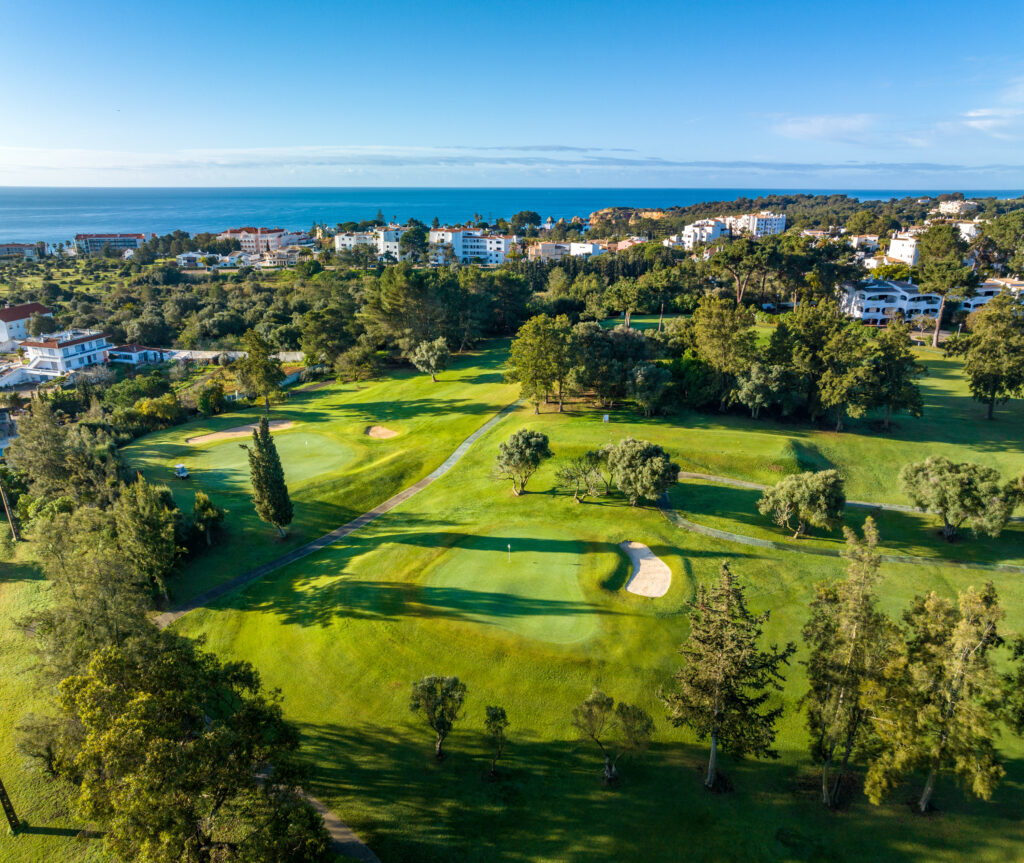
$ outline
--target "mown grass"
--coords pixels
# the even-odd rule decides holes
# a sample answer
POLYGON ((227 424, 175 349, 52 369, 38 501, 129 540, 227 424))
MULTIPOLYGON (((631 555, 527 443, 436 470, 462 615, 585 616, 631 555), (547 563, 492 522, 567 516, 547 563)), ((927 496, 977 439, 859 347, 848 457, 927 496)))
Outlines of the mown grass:
MULTIPOLYGON (((857 790, 848 809, 834 815, 821 810, 797 702, 803 690, 802 649, 788 671, 776 762, 726 762, 725 770, 737 789, 730 795, 707 795, 700 786, 703 749, 691 735, 668 728, 656 694, 679 660, 674 650, 687 633, 686 601, 726 560, 746 583, 752 608, 772 611, 767 637, 778 642, 798 639, 816 581, 841 575, 842 561, 736 545, 681 531, 654 509, 631 508, 615 497, 579 504, 554 486, 554 463, 544 464, 521 499, 489 477, 497 442, 522 425, 544 430, 559 457, 632 433, 663 439, 674 454, 686 452, 695 429, 667 422, 647 423, 620 413, 607 425, 593 412, 533 415, 524 407, 490 431, 450 474, 362 532, 176 624, 184 633, 205 635, 218 653, 254 661, 270 685, 282 687, 287 714, 301 724, 316 777, 311 789, 354 826, 385 861, 417 860, 558 861, 679 860, 1001 860, 1017 858, 1024 847, 1021 819, 1024 748, 1011 736, 1003 740, 1010 775, 990 803, 969 800, 944 777, 936 817, 916 818, 907 804, 914 781, 881 807, 872 807, 857 790), (597 684, 619 699, 640 703, 658 719, 652 752, 623 766, 624 784, 614 793, 601 788, 597 749, 577 743, 568 725, 570 710, 597 684), (427 673, 458 674, 470 687, 465 718, 449 742, 450 759, 435 765, 430 734, 408 714, 409 682, 427 673), (661 600, 645 600, 622 591, 628 567, 616 544, 627 538, 645 543, 669 563, 674 584, 661 600), (507 707, 513 742, 501 782, 487 782, 482 719, 488 703, 507 707), (554 585, 530 588, 531 572, 514 585, 516 548, 524 555, 552 554, 554 585), (567 561, 581 547, 578 592, 558 589, 567 561), (569 615, 584 619, 578 640, 564 639, 569 615), (513 564, 503 563, 500 551, 513 546, 513 564)), ((1008 611, 1007 629, 1024 627, 1020 576, 937 566, 886 565, 883 590, 886 609, 895 616, 915 593, 933 589, 947 596, 991 577, 1008 611)))
POLYGON ((480 352, 460 356, 435 384, 423 374, 400 371, 376 381, 345 385, 333 383, 322 389, 294 392, 283 402, 272 406, 271 419, 296 423, 292 428, 274 432, 296 514, 284 541, 278 541, 274 529, 258 521, 251 503, 244 438, 189 444, 189 439, 259 421, 260 408, 227 413, 205 420, 198 420, 144 437, 122 450, 125 460, 152 482, 167 483, 183 511, 190 512, 196 489, 202 489, 229 511, 224 538, 213 547, 185 564, 170 585, 172 597, 179 601, 278 556, 346 522, 432 471, 468 435, 516 398, 516 387, 503 383, 502 367, 505 343, 497 343, 480 352), (373 425, 382 425, 398 433, 391 439, 373 439, 365 433, 373 425), (183 462, 193 475, 186 482, 173 478, 173 467, 183 462))

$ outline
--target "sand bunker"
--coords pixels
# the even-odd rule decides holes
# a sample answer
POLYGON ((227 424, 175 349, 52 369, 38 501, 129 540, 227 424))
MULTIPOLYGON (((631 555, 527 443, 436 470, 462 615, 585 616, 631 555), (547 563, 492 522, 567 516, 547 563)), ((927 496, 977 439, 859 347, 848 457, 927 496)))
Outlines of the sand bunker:
POLYGON ((671 581, 671 572, 667 564, 651 552, 648 546, 637 542, 625 541, 619 544, 632 561, 633 572, 625 587, 627 591, 642 596, 654 598, 667 594, 671 581))
MULTIPOLYGON (((235 427, 223 431, 206 434, 186 439, 187 444, 202 444, 242 437, 250 437, 252 430, 259 428, 259 422, 247 425, 235 427)), ((279 420, 270 420, 269 426, 272 431, 288 429, 295 425, 295 421, 279 420)))
POLYGON ((375 426, 368 427, 365 432, 369 437, 377 439, 387 439, 392 438, 398 435, 398 432, 379 425, 373 425, 375 426))

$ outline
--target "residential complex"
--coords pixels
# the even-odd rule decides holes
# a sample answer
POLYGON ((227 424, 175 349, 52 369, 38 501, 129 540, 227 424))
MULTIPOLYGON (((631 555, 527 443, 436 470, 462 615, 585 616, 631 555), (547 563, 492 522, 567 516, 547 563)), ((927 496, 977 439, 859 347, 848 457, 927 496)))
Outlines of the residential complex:
POLYGON ((937 210, 940 214, 944 215, 961 216, 977 210, 979 206, 976 202, 967 200, 948 200, 939 203, 937 210))
POLYGON ((0 309, 0 350, 5 352, 15 350, 18 342, 28 338, 27 325, 32 316, 37 314, 45 316, 50 315, 50 310, 41 304, 35 302, 13 306, 6 306, 0 309))
POLYGON ((909 321, 921 315, 937 316, 942 299, 938 294, 922 292, 919 287, 909 282, 877 279, 872 279, 865 282, 844 285, 841 290, 840 304, 844 313, 867 324, 876 325, 884 324, 898 316, 909 321))
POLYGON ((339 233, 334 236, 334 244, 335 250, 339 252, 346 251, 350 251, 358 246, 371 246, 376 247, 377 241, 374 231, 366 232, 353 232, 339 233))
POLYGON ((121 253, 139 248, 147 241, 144 233, 118 233, 116 234, 77 234, 74 239, 75 247, 79 253, 90 255, 100 254, 107 247, 116 252, 121 253))
POLYGON ((376 241, 378 256, 383 259, 387 256, 396 261, 401 260, 400 243, 401 236, 409 229, 398 225, 389 225, 385 227, 375 228, 373 233, 376 241))
POLYGON ((725 220, 717 219, 702 219, 685 226, 681 233, 668 238, 663 244, 672 247, 681 245, 686 251, 692 251, 696 246, 709 244, 723 236, 728 236, 730 232, 725 220))

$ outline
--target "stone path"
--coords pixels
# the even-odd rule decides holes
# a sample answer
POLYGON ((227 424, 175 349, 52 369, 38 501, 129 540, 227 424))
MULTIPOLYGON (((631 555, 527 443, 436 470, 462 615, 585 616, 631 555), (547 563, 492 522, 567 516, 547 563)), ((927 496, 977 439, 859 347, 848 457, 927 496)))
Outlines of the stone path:
MULTIPOLYGON (((268 563, 244 573, 226 583, 197 596, 173 610, 160 615, 156 619, 157 626, 163 628, 187 613, 242 588, 287 565, 324 548, 359 529, 394 508, 434 482, 453 468, 475 442, 502 419, 518 407, 522 401, 518 400, 500 411, 463 441, 445 460, 440 466, 418 482, 344 525, 268 563)), ((305 798, 323 818, 324 824, 331 838, 334 851, 344 857, 369 863, 382 863, 372 850, 336 815, 321 801, 303 792, 305 798)))
MULTIPOLYGON (((838 549, 829 549, 788 544, 744 535, 709 527, 690 521, 670 506, 667 498, 663 498, 658 504, 667 519, 678 527, 688 531, 716 539, 751 546, 817 556, 839 558, 841 553, 838 549)), ((1024 566, 1008 564, 994 564, 974 563, 938 558, 917 557, 908 555, 881 554, 881 560, 885 562, 915 565, 937 565, 979 570, 1005 572, 1024 574, 1024 566)))

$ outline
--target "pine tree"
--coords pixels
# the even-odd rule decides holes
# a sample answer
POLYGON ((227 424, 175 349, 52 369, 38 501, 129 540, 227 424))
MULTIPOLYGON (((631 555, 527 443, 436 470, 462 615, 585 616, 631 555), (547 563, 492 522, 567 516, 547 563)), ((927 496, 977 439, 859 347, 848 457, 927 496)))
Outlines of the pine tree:
POLYGON ((290 523, 293 517, 293 510, 278 453, 269 429, 269 422, 265 416, 260 419, 259 430, 254 429, 252 446, 241 445, 248 453, 253 491, 252 497, 256 512, 261 520, 276 527, 281 538, 285 536, 284 527, 290 523))
POLYGON ((990 652, 1003 642, 996 629, 1003 616, 993 585, 989 582, 979 594, 973 587, 960 594, 957 606, 934 593, 915 599, 904 615, 904 640, 887 663, 882 682, 866 684, 862 698, 881 746, 866 775, 865 790, 872 803, 878 804, 902 778, 916 770, 926 770, 926 781, 916 808, 927 813, 938 775, 945 771, 952 771, 972 794, 987 800, 1004 773, 994 746, 1000 712, 1000 679, 992 667, 990 652))
POLYGON ((166 579, 173 569, 178 549, 175 539, 176 512, 168 505, 169 495, 166 490, 149 484, 140 476, 135 483, 122 487, 113 508, 118 548, 141 578, 153 584, 164 598, 168 598, 166 579))
POLYGON ((811 652, 806 664, 809 688, 801 703, 806 709, 812 757, 821 764, 822 802, 830 808, 837 804, 840 784, 852 754, 864 738, 867 724, 864 711, 859 702, 860 689, 864 681, 878 678, 892 634, 892 625, 877 607, 877 588, 881 558, 877 551, 878 533, 874 520, 869 517, 864 524, 862 540, 850 528, 844 528, 847 546, 843 555, 848 562, 846 579, 834 584, 823 582, 817 585, 816 596, 811 605, 812 613, 803 630, 803 637, 811 652), (833 779, 832 770, 838 752, 842 753, 841 762, 833 779))
POLYGON ((690 635, 679 651, 687 661, 674 676, 675 690, 661 695, 669 709, 669 719, 673 725, 689 727, 702 740, 711 740, 705 787, 712 789, 716 785, 718 751, 720 747, 733 755, 778 758, 778 753, 771 748, 775 737, 775 723, 783 711, 781 707, 769 709, 765 706, 773 690, 782 691, 782 669, 796 648, 791 642, 781 650, 773 644, 765 651, 758 646, 769 612, 754 616, 747 608, 742 585, 734 578, 727 564, 723 562, 718 585, 709 588, 701 585, 692 606, 690 635))

